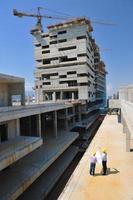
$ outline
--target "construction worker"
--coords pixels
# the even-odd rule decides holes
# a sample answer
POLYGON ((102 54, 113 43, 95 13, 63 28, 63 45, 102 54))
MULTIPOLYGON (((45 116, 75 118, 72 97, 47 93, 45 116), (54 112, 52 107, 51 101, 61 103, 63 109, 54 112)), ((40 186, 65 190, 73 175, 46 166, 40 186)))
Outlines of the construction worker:
POLYGON ((107 154, 106 149, 103 149, 102 152, 102 161, 103 171, 103 175, 106 175, 107 173, 107 154))
POLYGON ((90 159, 90 175, 93 175, 94 177, 95 173, 95 168, 97 160, 96 156, 96 152, 93 152, 93 153, 90 159))

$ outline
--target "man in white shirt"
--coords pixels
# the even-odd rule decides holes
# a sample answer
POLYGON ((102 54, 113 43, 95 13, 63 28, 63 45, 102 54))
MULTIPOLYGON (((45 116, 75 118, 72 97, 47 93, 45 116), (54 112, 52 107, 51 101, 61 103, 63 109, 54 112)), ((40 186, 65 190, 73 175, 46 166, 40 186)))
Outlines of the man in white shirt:
POLYGON ((102 161, 103 171, 103 175, 106 175, 107 173, 107 153, 105 149, 104 149, 102 153, 102 161))

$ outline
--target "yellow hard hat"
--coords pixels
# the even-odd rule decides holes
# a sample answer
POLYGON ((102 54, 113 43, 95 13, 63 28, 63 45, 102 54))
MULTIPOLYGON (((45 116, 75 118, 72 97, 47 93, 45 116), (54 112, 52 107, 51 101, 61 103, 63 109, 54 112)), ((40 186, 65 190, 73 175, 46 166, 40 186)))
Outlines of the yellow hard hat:
POLYGON ((104 148, 103 147, 102 152, 106 152, 108 151, 104 148))
POLYGON ((95 150, 92 155, 95 155, 96 154, 95 150))

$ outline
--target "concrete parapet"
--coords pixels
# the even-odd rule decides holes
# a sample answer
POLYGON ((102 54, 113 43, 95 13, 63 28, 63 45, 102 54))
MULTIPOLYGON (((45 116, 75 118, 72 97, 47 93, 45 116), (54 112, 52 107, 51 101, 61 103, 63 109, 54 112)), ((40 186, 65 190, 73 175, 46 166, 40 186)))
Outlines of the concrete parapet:
POLYGON ((110 109, 117 108, 121 108, 121 100, 115 99, 110 99, 109 102, 109 107, 110 109))
POLYGON ((121 106, 122 123, 123 125, 123 132, 126 133, 126 150, 129 151, 132 149, 131 142, 133 139, 133 103, 128 102, 124 101, 122 101, 121 106))

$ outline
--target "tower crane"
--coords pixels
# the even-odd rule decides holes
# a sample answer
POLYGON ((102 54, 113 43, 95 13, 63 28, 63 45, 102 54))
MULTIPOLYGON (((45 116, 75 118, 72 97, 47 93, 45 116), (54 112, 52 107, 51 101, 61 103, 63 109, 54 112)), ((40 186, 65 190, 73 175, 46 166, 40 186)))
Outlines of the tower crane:
MULTIPOLYGON (((67 20, 69 19, 70 21, 70 15, 68 19, 68 17, 60 16, 55 15, 57 16, 55 16, 51 15, 53 16, 47 15, 42 15, 41 12, 42 7, 37 7, 37 13, 31 13, 21 12, 15 9, 13 9, 13 15, 21 18, 24 17, 29 17, 36 18, 37 20, 36 26, 35 27, 30 30, 32 31, 30 31, 33 36, 36 37, 37 41, 42 43, 41 34, 43 32, 42 21, 43 18, 52 19, 67 20)), ((91 23, 102 25, 112 26, 117 25, 111 22, 100 21, 96 21, 90 20, 85 17, 84 17, 90 24, 91 27, 91 23)), ((91 31, 94 29, 90 29, 91 31)))
POLYGON ((36 28, 35 26, 35 28, 31 30, 31 34, 33 34, 33 36, 36 32, 40 31, 38 32, 43 32, 42 22, 42 18, 55 19, 59 19, 64 20, 69 19, 64 17, 58 16, 53 16, 45 15, 41 15, 40 10, 42 9, 41 7, 37 7, 37 13, 35 14, 30 13, 20 12, 15 9, 13 9, 13 15, 16 16, 21 17, 19 18, 24 17, 32 17, 37 18, 36 28))
MULTIPOLYGON (((69 19, 66 17, 60 16, 56 16, 42 15, 40 11, 43 8, 41 7, 37 7, 37 13, 30 13, 20 12, 15 9, 13 9, 13 15, 16 16, 21 17, 19 18, 24 17, 32 17, 37 18, 37 23, 35 28, 31 30, 31 34, 33 34, 34 36, 35 32, 39 31, 42 32, 43 32, 42 23, 42 18, 54 19, 67 20, 69 19)), ((107 25, 109 26, 116 25, 116 24, 109 22, 101 21, 97 21, 89 20, 90 22, 91 23, 103 25, 107 25)), ((69 18, 70 20, 70 17, 69 18)))

